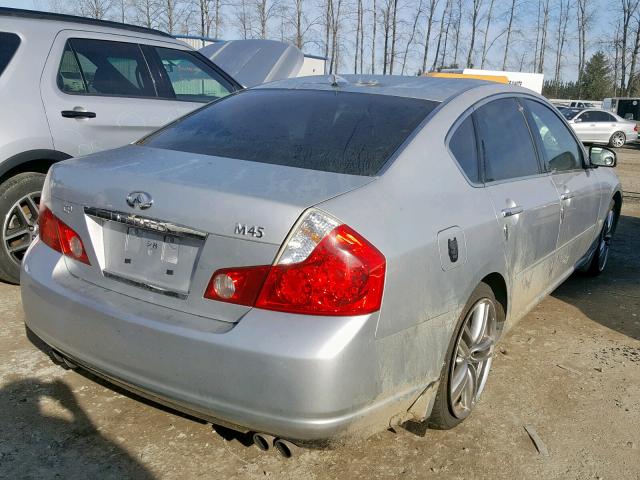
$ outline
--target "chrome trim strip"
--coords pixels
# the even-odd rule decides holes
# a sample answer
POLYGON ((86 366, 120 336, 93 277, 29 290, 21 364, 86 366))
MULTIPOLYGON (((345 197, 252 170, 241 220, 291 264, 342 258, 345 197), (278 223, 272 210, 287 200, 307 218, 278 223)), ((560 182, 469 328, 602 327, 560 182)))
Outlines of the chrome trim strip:
POLYGON ((207 238, 207 233, 187 227, 151 218, 123 212, 84 206, 84 214, 105 220, 116 222, 156 232, 170 234, 179 237, 189 237, 202 240, 207 238))
POLYGON ((142 282, 137 281, 115 274, 109 272, 104 269, 103 274, 106 278, 110 278, 127 284, 147 290, 156 293, 170 297, 177 298, 183 300, 188 299, 188 294, 180 293, 175 291, 164 289, 142 282))

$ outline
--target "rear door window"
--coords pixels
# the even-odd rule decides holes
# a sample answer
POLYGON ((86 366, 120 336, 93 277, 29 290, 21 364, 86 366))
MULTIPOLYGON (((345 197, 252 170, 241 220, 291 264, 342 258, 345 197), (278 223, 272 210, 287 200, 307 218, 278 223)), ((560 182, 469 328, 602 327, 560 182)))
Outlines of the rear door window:
POLYGON ((531 125, 545 154, 545 159, 548 171, 560 171, 582 169, 582 152, 578 143, 567 127, 551 109, 541 103, 528 99, 524 101, 533 121, 531 125))
POLYGON ((90 39, 75 39, 68 40, 61 60, 58 77, 58 86, 67 93, 82 93, 90 95, 122 96, 127 97, 156 97, 155 91, 145 59, 138 45, 134 43, 119 42, 90 39), (83 83, 77 86, 78 81, 83 83))
POLYGON ((183 101, 190 101, 206 103, 227 96, 236 89, 217 72, 192 52, 160 47, 148 47, 147 52, 150 48, 157 54, 157 61, 160 65, 161 70, 159 74, 167 87, 167 92, 160 92, 161 96, 183 101))
POLYGON ((470 114, 456 129, 449 141, 449 148, 455 159, 471 182, 476 183, 480 180, 475 130, 472 117, 470 114))
POLYGON ((254 89, 227 97, 172 124, 149 137, 141 143, 151 147, 331 172, 369 176, 376 175, 391 156, 436 106, 438 102, 418 99, 371 94, 331 91, 308 90, 254 89))
POLYGON ((484 159, 485 169, 485 178, 487 182, 519 178, 541 173, 536 151, 522 108, 515 98, 502 98, 490 102, 477 109, 475 113, 481 151, 484 159))
POLYGON ((0 32, 0 76, 2 74, 20 45, 20 39, 17 34, 5 32, 0 32))

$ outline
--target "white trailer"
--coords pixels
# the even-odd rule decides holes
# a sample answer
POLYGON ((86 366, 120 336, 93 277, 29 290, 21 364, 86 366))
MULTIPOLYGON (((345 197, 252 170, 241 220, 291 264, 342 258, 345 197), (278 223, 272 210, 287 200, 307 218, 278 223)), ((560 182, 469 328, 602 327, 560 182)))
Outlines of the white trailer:
POLYGON ((527 88, 541 94, 544 80, 544 74, 534 73, 487 70, 479 69, 466 68, 462 69, 443 69, 442 73, 452 73, 470 75, 486 76, 507 77, 509 84, 520 86, 527 88))

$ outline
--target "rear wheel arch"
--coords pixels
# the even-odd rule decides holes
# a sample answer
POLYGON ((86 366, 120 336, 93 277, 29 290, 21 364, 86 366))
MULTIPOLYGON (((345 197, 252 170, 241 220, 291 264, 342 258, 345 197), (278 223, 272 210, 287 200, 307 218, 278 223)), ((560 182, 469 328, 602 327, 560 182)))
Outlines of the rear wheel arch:
POLYGON ((64 152, 48 149, 36 149, 23 152, 12 156, 0 163, 0 184, 13 177, 19 174, 27 172, 33 172, 46 174, 48 169, 55 163, 72 157, 64 152))
POLYGON ((508 290, 506 282, 502 274, 496 272, 492 272, 481 279, 480 283, 485 283, 490 287, 494 294, 496 299, 501 305, 506 317, 508 310, 508 290))

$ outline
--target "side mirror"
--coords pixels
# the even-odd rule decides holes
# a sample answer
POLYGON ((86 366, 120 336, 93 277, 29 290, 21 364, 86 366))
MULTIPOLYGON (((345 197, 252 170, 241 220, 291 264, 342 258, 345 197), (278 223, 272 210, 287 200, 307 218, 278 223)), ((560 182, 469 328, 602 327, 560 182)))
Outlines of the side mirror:
POLYGON ((582 120, 579 116, 577 119, 576 117, 573 121, 576 123, 582 122, 582 120))
POLYGON ((616 153, 608 148, 592 146, 589 150, 590 165, 598 167, 615 167, 617 163, 616 153))

